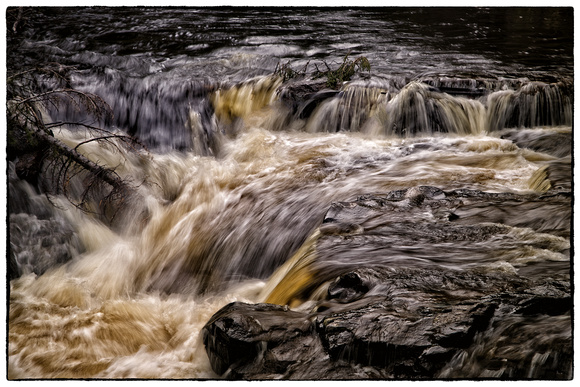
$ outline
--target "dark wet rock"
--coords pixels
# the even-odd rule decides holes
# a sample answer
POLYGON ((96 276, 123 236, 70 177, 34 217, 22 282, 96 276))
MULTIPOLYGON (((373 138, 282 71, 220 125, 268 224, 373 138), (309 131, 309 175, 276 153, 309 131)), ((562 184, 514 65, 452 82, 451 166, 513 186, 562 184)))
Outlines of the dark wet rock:
POLYGON ((32 153, 27 153, 19 156, 18 160, 15 165, 15 170, 16 174, 19 178, 24 180, 35 186, 38 182, 38 179, 41 172, 42 164, 44 157, 43 151, 32 153))
POLYGON ((571 155, 572 149, 572 131, 559 131, 534 129, 522 129, 520 130, 511 130, 507 131, 501 135, 501 138, 511 140, 520 148, 525 148, 544 153, 557 157, 563 157, 571 155))
POLYGON ((71 260, 74 255, 83 250, 77 235, 70 224, 61 217, 57 217, 46 219, 40 219, 34 215, 23 213, 10 215, 9 233, 11 242, 9 247, 10 261, 10 278, 16 278, 24 274, 32 274, 41 275, 51 268, 65 263, 71 260))
POLYGON ((340 90, 331 89, 327 87, 325 79, 302 79, 285 83, 277 90, 280 104, 286 107, 288 114, 287 118, 295 124, 299 120, 305 125, 316 125, 316 131, 327 132, 352 131, 360 131, 377 107, 389 99, 388 93, 381 85, 366 81, 357 83, 350 82, 341 86, 340 90))
POLYGON ((301 288, 284 287, 288 304, 311 300, 299 310, 268 304, 231 304, 219 311, 204 327, 204 341, 213 369, 219 374, 231 379, 330 379, 515 378, 564 379, 569 377, 572 364, 571 320, 572 298, 569 276, 569 244, 571 192, 553 191, 543 194, 490 193, 467 189, 443 191, 435 187, 420 186, 379 195, 363 195, 352 201, 333 203, 322 221, 313 251, 315 259, 300 262, 290 279, 308 274, 309 282, 301 288), (523 254, 529 254, 531 263, 520 263, 523 254))
MULTIPOLYGON (((564 191, 537 194, 491 193, 466 189, 443 191, 435 187, 420 186, 412 189, 392 191, 383 195, 363 195, 350 202, 335 202, 329 208, 320 227, 320 235, 316 242, 316 259, 306 265, 311 278, 307 286, 285 293, 286 301, 289 305, 294 300, 308 301, 314 292, 344 274, 364 268, 454 268, 468 265, 483 271, 498 270, 519 271, 528 276, 569 278, 571 207, 571 193, 564 191), (350 232, 353 225, 357 225, 357 232, 350 232)), ((337 298, 356 299, 361 292, 342 291, 336 288, 337 298)))
POLYGON ((338 91, 334 90, 326 89, 324 80, 303 80, 299 81, 289 82, 285 84, 277 91, 281 102, 290 109, 291 113, 301 119, 308 118, 321 102, 338 94, 338 91))
MULTIPOLYGON (((486 267, 502 260, 509 262, 522 253, 522 249, 540 249, 561 255, 562 265, 568 264, 565 260, 569 255, 569 238, 571 222, 571 195, 567 191, 521 195, 510 193, 493 193, 463 189, 445 192, 435 187, 415 187, 411 189, 393 191, 383 195, 364 195, 351 202, 337 202, 332 204, 327 212, 321 229, 328 224, 358 224, 362 232, 347 234, 321 232, 322 236, 317 240, 317 258, 312 267, 318 282, 312 285, 313 289, 327 281, 331 281, 345 273, 363 267, 451 267, 463 265, 469 262, 476 267, 486 267)), ((538 275, 550 275, 550 271, 542 270, 540 266, 530 266, 523 269, 536 271, 538 275)), ((309 295, 296 295, 305 300, 309 295)))
POLYGON ((236 302, 225 306, 213 316, 203 329, 203 341, 213 369, 218 374, 228 379, 277 379, 281 378, 304 379, 364 378, 369 376, 355 365, 332 361, 323 348, 320 338, 315 331, 315 326, 308 314, 290 310, 286 307, 269 304, 249 304, 236 302))
POLYGON ((29 134, 26 130, 16 123, 12 122, 7 127, 6 140, 7 138, 6 156, 9 161, 14 161, 24 155, 31 154, 35 154, 44 150, 43 146, 29 134))
MULTIPOLYGON (((359 289, 365 281, 381 291, 370 290, 366 297, 350 301, 337 299, 329 288, 329 300, 321 301, 310 313, 291 310, 286 307, 268 304, 231 303, 216 313, 203 329, 203 340, 213 368, 218 374, 231 379, 261 379, 282 378, 286 379, 389 378, 419 379, 439 377, 452 360, 471 347, 478 345, 478 338, 488 334, 505 320, 520 319, 522 329, 530 329, 523 319, 530 316, 570 316, 570 286, 564 282, 552 281, 536 284, 514 275, 480 275, 476 272, 449 272, 442 270, 361 270, 337 278, 334 289, 359 289), (412 277, 416 281, 404 281, 412 277)), ((552 339, 563 345, 552 349, 555 362, 559 353, 566 358, 571 346, 571 341, 559 336, 552 339)), ((534 371, 537 378, 550 377, 555 369, 553 362, 534 371)), ((502 362, 502 353, 485 357, 484 364, 491 368, 502 362)), ((521 364, 511 363, 511 372, 520 373, 531 364, 524 359, 521 364)), ((567 367, 569 359, 561 363, 559 367, 567 367)), ((472 378, 479 376, 465 373, 464 377, 472 378)))
POLYGON ((537 195, 493 194, 488 192, 477 201, 465 196, 465 192, 454 191, 454 195, 459 198, 467 198, 452 212, 458 217, 454 224, 472 224, 476 222, 490 222, 508 225, 512 227, 531 228, 538 232, 569 236, 571 222, 571 199, 569 192, 553 193, 537 195))
POLYGON ((542 284, 525 291, 519 304, 516 313, 527 315, 545 314, 554 316, 564 314, 572 310, 573 304, 571 295, 568 283, 564 282, 557 282, 548 284, 542 284))
MULTIPOLYGON (((219 375, 223 374, 229 369, 235 371, 244 367, 258 358, 263 356, 265 349, 264 343, 270 343, 271 347, 290 340, 297 335, 304 336, 312 328, 310 322, 298 313, 289 311, 287 307, 268 304, 261 304, 253 305, 237 303, 231 303, 214 315, 204 328, 203 339, 213 368, 219 375), (278 316, 284 315, 283 320, 278 316)), ((283 367, 283 364, 278 364, 277 367, 283 367)))
POLYGON ((387 299, 379 299, 373 302, 374 297, 364 305, 322 317, 317 320, 317 328, 326 349, 334 361, 342 361, 376 367, 386 374, 396 377, 433 377, 436 371, 460 349, 470 347, 476 332, 484 330, 489 323, 495 309, 493 304, 473 304, 438 307, 431 305, 431 309, 424 307, 411 312, 403 310, 394 305, 387 299))
POLYGON ((18 168, 17 163, 10 161, 8 165, 8 192, 7 199, 8 220, 7 231, 10 241, 7 250, 9 278, 13 279, 25 274, 33 273, 38 275, 42 274, 52 267, 70 261, 75 254, 83 251, 84 249, 70 220, 54 211, 53 207, 46 196, 39 193, 36 188, 28 182, 20 179, 17 175, 18 168))
POLYGON ((323 101, 336 96, 338 93, 338 91, 332 90, 322 90, 310 96, 304 101, 299 104, 296 109, 296 116, 301 119, 307 118, 311 116, 314 111, 323 101))
POLYGON ((48 149, 46 145, 37 140, 34 136, 18 124, 11 122, 7 127, 7 136, 6 134, 7 143, 6 152, 7 160, 15 163, 15 173, 18 178, 25 180, 36 186, 42 166, 42 163, 48 149))
POLYGON ((345 223, 333 221, 332 219, 326 219, 324 223, 319 227, 319 231, 324 235, 334 235, 357 234, 362 233, 363 229, 360 225, 352 223, 345 223))
POLYGON ((370 287, 369 280, 359 273, 350 272, 338 277, 328 288, 328 299, 335 299, 342 302, 351 302, 362 297, 362 296, 368 292, 370 287))

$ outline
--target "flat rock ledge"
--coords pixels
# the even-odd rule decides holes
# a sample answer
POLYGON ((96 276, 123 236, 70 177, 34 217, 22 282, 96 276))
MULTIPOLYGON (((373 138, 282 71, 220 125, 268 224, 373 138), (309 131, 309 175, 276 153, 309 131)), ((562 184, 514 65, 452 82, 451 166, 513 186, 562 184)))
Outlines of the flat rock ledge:
MULTIPOLYGON (((203 328, 203 341, 214 372, 228 379, 288 379, 311 380, 334 379, 391 379, 473 378, 470 374, 455 375, 453 366, 476 348, 485 345, 506 320, 517 323, 522 331, 532 330, 536 319, 558 323, 571 318, 572 299, 567 281, 546 281, 536 284, 508 275, 483 276, 477 273, 422 269, 375 270, 362 269, 342 275, 329 288, 329 300, 319 303, 309 312, 291 310, 286 306, 234 302, 219 310, 203 328), (367 296, 357 299, 366 289, 371 289, 367 296), (492 287, 496 292, 489 294, 485 291, 492 287), (415 282, 411 278, 423 278, 415 282)), ((508 378, 527 378, 532 367, 534 378, 561 379, 572 364, 571 335, 562 334, 551 340, 549 344, 538 342, 536 348, 525 348, 530 354, 511 358, 501 350, 517 344, 517 335, 504 337, 495 343, 497 355, 481 352, 480 366, 490 371, 502 366, 508 378), (546 354, 544 363, 531 365, 537 361, 537 354, 546 354)))
POLYGON ((319 229, 315 259, 293 274, 288 287, 283 287, 281 302, 295 307, 263 303, 251 304, 236 302, 223 307, 207 322, 202 331, 203 342, 213 370, 223 378, 252 380, 273 379, 320 380, 361 379, 568 379, 573 375, 572 316, 573 303, 570 279, 566 272, 570 226, 571 192, 553 191, 536 195, 494 194, 470 190, 441 191, 435 187, 416 187, 383 195, 365 195, 351 202, 335 203, 329 209, 319 229), (543 251, 552 250, 559 260, 526 270, 489 269, 486 265, 449 266, 452 253, 457 261, 492 262, 501 251, 515 252, 531 240, 543 251), (423 258, 409 263, 409 254, 396 258, 403 247, 423 258), (310 278, 307 285, 299 286, 293 282, 301 274, 310 278), (532 235, 533 239, 517 239, 521 232, 532 235))

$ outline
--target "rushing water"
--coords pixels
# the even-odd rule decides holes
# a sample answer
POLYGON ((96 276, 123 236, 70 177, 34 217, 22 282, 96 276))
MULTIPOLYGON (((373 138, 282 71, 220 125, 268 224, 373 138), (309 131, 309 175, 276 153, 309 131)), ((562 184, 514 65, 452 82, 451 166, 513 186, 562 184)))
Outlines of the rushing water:
MULTIPOLYGON (((572 10, 558 8, 470 9, 408 8, 351 9, 39 8, 26 11, 27 24, 17 36, 8 36, 14 50, 7 57, 9 69, 52 62, 76 66, 71 86, 103 97, 111 107, 115 117, 102 125, 134 135, 148 147, 149 152, 119 154, 90 142, 79 149, 87 156, 116 169, 120 176, 138 183, 139 200, 129 202, 113 225, 81 212, 60 196, 48 198, 34 185, 17 177, 13 160, 8 163, 10 252, 16 260, 18 278, 10 280, 8 378, 215 378, 199 336, 200 329, 216 311, 230 301, 266 302, 284 271, 275 272, 308 242, 333 202, 351 200, 363 195, 427 185, 446 190, 466 188, 492 192, 528 193, 548 189, 542 173, 548 165, 570 165, 570 144, 555 140, 548 152, 520 145, 550 135, 572 136, 572 10), (279 91, 283 80, 272 75, 278 64, 289 63, 294 70, 324 62, 338 65, 349 52, 351 57, 366 56, 372 69, 349 84, 293 111, 292 98, 279 91)), ((543 232, 513 226, 514 245, 495 240, 498 255, 483 246, 469 257, 450 246, 443 255, 430 254, 419 246, 399 250, 389 264, 415 267, 431 265, 457 269, 476 266, 523 274, 532 278, 549 277, 570 280, 570 234, 543 232)), ((478 368, 474 351, 441 376, 494 377, 478 368)), ((337 251, 319 262, 328 273, 339 273, 345 259, 355 260, 361 250, 337 251)), ((507 208, 504 216, 550 218, 555 209, 523 207, 507 208)), ((70 128, 54 131, 55 136, 70 145, 86 141, 86 133, 70 128)), ((553 335, 570 335, 570 319, 552 321, 553 335)), ((65 109, 52 113, 52 120, 64 120, 78 113, 65 109)), ((373 254, 359 265, 373 265, 373 254)))

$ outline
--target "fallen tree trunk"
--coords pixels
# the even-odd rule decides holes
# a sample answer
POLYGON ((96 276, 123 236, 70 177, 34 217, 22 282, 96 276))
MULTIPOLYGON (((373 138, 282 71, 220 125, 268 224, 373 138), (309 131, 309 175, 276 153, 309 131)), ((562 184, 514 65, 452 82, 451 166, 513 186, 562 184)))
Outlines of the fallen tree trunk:
POLYGON ((75 149, 68 146, 55 137, 42 130, 35 130, 33 133, 39 140, 48 144, 51 148, 55 150, 61 155, 70 159, 85 169, 93 175, 110 185, 116 191, 129 194, 136 190, 112 170, 95 163, 80 153, 75 149))
POLYGON ((128 198, 136 193, 136 188, 126 179, 118 175, 114 168, 110 168, 90 159, 79 151, 79 147, 94 141, 122 152, 121 146, 132 150, 144 148, 137 140, 123 133, 115 133, 103 128, 84 123, 89 120, 93 122, 106 122, 111 116, 111 109, 107 102, 97 95, 70 88, 69 72, 73 69, 60 65, 20 72, 8 78, 7 124, 8 134, 8 154, 10 160, 16 160, 16 171, 19 177, 30 182, 48 195, 63 195, 75 206, 85 212, 97 214, 111 223, 118 211, 128 198), (60 127, 78 127, 87 131, 89 138, 75 146, 70 146, 53 135, 52 130, 60 127), (72 109, 77 117, 68 122, 47 122, 53 114, 62 109, 72 109))

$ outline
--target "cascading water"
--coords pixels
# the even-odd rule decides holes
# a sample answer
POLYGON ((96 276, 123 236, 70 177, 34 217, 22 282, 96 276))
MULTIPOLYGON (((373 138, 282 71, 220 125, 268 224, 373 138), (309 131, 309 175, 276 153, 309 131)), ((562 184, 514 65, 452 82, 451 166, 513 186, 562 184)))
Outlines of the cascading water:
MULTIPOLYGON (((561 196, 571 188, 572 86, 572 17, 570 9, 457 9, 451 12, 418 8, 336 9, 128 8, 40 8, 27 10, 25 29, 9 36, 8 70, 51 62, 75 65, 69 87, 102 97, 114 114, 98 124, 136 137, 148 151, 102 147, 76 126, 54 129, 54 136, 79 151, 136 185, 137 196, 127 201, 112 225, 75 207, 62 196, 42 193, 51 175, 45 171, 33 180, 21 171, 26 154, 9 154, 7 173, 8 186, 9 252, 8 377, 14 379, 42 378, 155 378, 188 379, 219 378, 203 346, 201 330, 216 311, 232 301, 280 303, 302 310, 327 300, 332 281, 354 268, 390 267, 405 270, 477 270, 490 275, 507 273, 533 280, 570 281, 570 207, 564 203, 501 198, 502 194, 561 196), (373 67, 335 90, 327 87, 322 79, 283 79, 273 73, 278 63, 287 62, 297 69, 340 63, 346 55, 367 57, 373 67), (398 223, 336 224, 333 203, 404 191, 398 203, 388 205, 398 223), (425 185, 447 192, 497 192, 499 198, 476 204, 465 198, 451 204, 444 217, 456 218, 461 235, 443 230, 437 234, 422 228, 438 220, 437 203, 419 210, 425 185), (479 232, 469 222, 484 222, 479 232), (405 227, 417 237, 406 240, 405 227), (532 60, 521 49, 536 54, 532 60), (546 60, 557 56, 558 64, 546 60)), ((555 351, 516 353, 515 348, 571 347, 570 311, 560 315, 512 317, 509 321, 494 321, 435 375, 440 378, 545 378, 544 368, 557 369, 547 377, 571 378, 571 361, 555 351), (525 375, 512 371, 521 362, 525 375)), ((74 105, 47 111, 50 122, 84 120, 74 105)), ((428 200, 443 200, 436 192, 428 200)))

